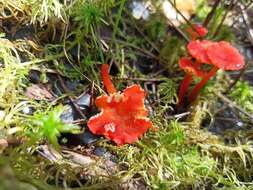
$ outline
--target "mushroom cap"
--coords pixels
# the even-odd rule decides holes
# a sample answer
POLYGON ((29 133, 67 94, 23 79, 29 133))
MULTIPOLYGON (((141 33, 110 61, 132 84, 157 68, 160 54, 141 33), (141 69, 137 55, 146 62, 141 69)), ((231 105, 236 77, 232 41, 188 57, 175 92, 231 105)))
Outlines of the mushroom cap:
POLYGON ((188 51, 192 57, 193 57, 198 61, 202 63, 212 64, 206 52, 206 49, 216 43, 208 40, 203 40, 201 41, 197 40, 193 40, 189 42, 187 46, 188 51))
POLYGON ((226 70, 238 70, 244 67, 244 65, 245 65, 243 56, 239 53, 237 49, 230 45, 230 43, 223 41, 216 43, 206 48, 206 53, 209 59, 211 60, 212 64, 221 69, 226 70))
POLYGON ((184 70, 186 72, 191 74, 195 76, 202 77, 205 75, 205 72, 201 71, 198 65, 197 66, 195 62, 195 65, 192 60, 188 57, 182 57, 181 59, 180 57, 179 64, 180 68, 184 70))
POLYGON ((192 25, 192 28, 190 28, 186 31, 191 35, 192 39, 194 39, 198 37, 202 37, 207 36, 205 35, 209 32, 208 31, 206 28, 199 24, 196 24, 192 25))
POLYGON ((199 36, 204 37, 208 32, 208 30, 206 28, 199 24, 194 24, 194 26, 193 26, 196 31, 197 32, 199 36))
POLYGON ((103 95, 97 98, 95 104, 96 102, 97 107, 101 109, 100 113, 90 118, 88 122, 88 127, 92 133, 100 135, 104 135, 108 139, 114 141, 118 145, 122 145, 126 143, 132 143, 138 140, 148 129, 152 127, 152 122, 147 118, 148 112, 144 105, 145 91, 138 85, 133 85, 128 87, 121 93, 116 93, 109 96, 107 95, 103 95))

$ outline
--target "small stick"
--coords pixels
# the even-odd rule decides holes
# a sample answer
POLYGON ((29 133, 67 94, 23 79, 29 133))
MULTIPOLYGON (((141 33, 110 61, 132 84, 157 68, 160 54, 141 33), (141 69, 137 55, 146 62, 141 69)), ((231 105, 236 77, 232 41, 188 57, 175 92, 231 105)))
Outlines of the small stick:
MULTIPOLYGON (((248 15, 246 11, 245 12, 245 7, 241 4, 240 3, 240 8, 242 15, 245 26, 246 26, 249 40, 253 46, 253 33, 251 28, 250 27, 250 23, 248 15)), ((239 80, 244 74, 246 70, 247 66, 245 66, 240 72, 239 74, 233 82, 234 83, 231 83, 225 93, 226 94, 234 87, 239 80)))
POLYGON ((244 74, 246 70, 246 66, 245 66, 236 77, 233 82, 232 82, 224 93, 224 94, 228 94, 231 90, 237 83, 244 74))
MULTIPOLYGON (((247 12, 246 13, 245 8, 242 3, 241 5, 240 3, 240 8, 242 15, 243 20, 245 25, 247 29, 247 32, 250 43, 253 45, 253 32, 250 26, 250 22, 247 12)), ((236 78, 232 84, 231 83, 225 93, 226 95, 231 89, 232 88, 233 88, 239 80, 244 74, 246 70, 246 66, 247 67, 246 65, 240 72, 238 76, 236 78)))
POLYGON ((253 46, 253 31, 250 26, 251 24, 250 19, 246 11, 244 6, 242 5, 244 4, 240 4, 240 10, 242 14, 243 21, 247 29, 247 32, 249 40, 253 46))
POLYGON ((186 40, 186 42, 189 42, 190 40, 184 32, 178 27, 174 25, 174 23, 169 20, 168 20, 171 26, 186 40))
POLYGON ((79 119, 75 120, 69 123, 75 124, 79 124, 78 125, 86 123, 87 120, 85 119, 79 119))
POLYGON ((194 31, 195 29, 189 19, 186 18, 176 6, 176 4, 171 2, 171 0, 169 0, 170 3, 176 11, 185 21, 194 31))
MULTIPOLYGON (((170 1, 172 0, 169 0, 170 3, 176 11, 185 21, 195 32, 196 30, 193 26, 191 22, 179 11, 175 4, 170 1)), ((187 37, 187 36, 179 27, 175 26, 173 22, 172 21, 168 19, 169 22, 178 33, 188 42, 191 40, 187 37)))
MULTIPOLYGON (((81 116, 83 119, 86 119, 86 117, 79 107, 74 101, 74 99, 70 96, 68 96, 68 97, 76 110, 81 116)), ((66 94, 67 93, 68 93, 69 90, 67 88, 61 76, 59 75, 57 75, 58 78, 62 87, 66 94)))
POLYGON ((192 112, 183 112, 185 113, 175 114, 177 115, 168 116, 167 119, 180 119, 190 114, 192 112))
POLYGON ((208 14, 202 25, 204 26, 202 27, 207 27, 207 26, 212 18, 215 12, 215 11, 219 4, 221 0, 216 0, 214 4, 212 9, 208 14))
POLYGON ((228 8, 222 18, 221 21, 216 29, 216 30, 213 35, 215 37, 219 32, 227 16, 228 13, 230 13, 228 12, 232 10, 235 4, 234 5, 235 1, 236 0, 231 0, 230 4, 228 8))

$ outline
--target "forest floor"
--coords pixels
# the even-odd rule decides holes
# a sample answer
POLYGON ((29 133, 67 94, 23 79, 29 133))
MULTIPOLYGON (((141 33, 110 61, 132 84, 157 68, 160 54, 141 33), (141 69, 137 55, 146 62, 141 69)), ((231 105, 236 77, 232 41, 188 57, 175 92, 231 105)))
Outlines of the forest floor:
MULTIPOLYGON (((119 0, 0 0, 0 190, 12 189, 16 190, 101 189, 143 190, 150 189, 253 189, 253 127, 253 80, 252 75, 253 41, 252 24, 253 6, 252 1, 218 0, 214 1, 196 0, 177 1, 157 0, 143 1, 119 0), (95 99, 106 92, 100 74, 100 68, 103 63, 108 63, 114 86, 120 91, 134 84, 140 85, 146 92, 145 105, 149 113, 148 117, 154 126, 133 143, 119 146, 108 138, 93 134, 87 126, 87 122, 100 111, 95 104, 95 99), (240 70, 228 71, 220 70, 208 82, 194 101, 187 101, 186 93, 184 105, 178 106, 178 90, 185 74, 178 64, 180 58, 187 55, 187 45, 190 40, 189 29, 196 24, 202 24, 209 30, 205 40, 216 41, 228 41, 244 56, 245 66, 240 70)), ((190 87, 191 89, 201 80, 195 76, 190 87)))

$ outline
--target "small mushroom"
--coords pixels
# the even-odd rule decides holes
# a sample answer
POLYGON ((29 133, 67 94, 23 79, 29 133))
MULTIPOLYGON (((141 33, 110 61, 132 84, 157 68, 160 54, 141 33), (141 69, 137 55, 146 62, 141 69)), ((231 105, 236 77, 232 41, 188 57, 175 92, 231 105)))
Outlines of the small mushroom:
POLYGON ((126 88, 122 93, 116 91, 115 87, 111 81, 108 70, 109 69, 107 64, 102 64, 101 75, 105 87, 109 95, 103 95, 98 97, 95 102, 96 106, 102 111, 100 113, 90 118, 88 122, 88 127, 92 133, 99 135, 104 135, 108 139, 112 140, 118 145, 122 145, 126 143, 133 143, 139 139, 148 129, 152 127, 152 122, 147 118, 148 112, 144 105, 145 92, 140 86, 135 84, 126 88))
MULTIPOLYGON (((244 59, 237 49, 234 48, 231 44, 227 42, 222 41, 220 42, 215 42, 209 43, 206 45, 207 43, 203 41, 204 45, 200 45, 201 47, 205 46, 203 51, 201 51, 203 57, 207 58, 209 60, 208 63, 213 65, 213 67, 203 78, 198 84, 194 87, 189 96, 189 100, 190 102, 194 101, 198 94, 200 90, 207 82, 210 78, 214 76, 219 69, 228 70, 238 70, 243 68, 245 64, 244 59)), ((200 44, 203 42, 197 42, 200 44)))
MULTIPOLYGON (((228 70, 238 70, 244 67, 244 59, 240 54, 237 49, 236 49, 227 42, 222 41, 218 42, 214 42, 209 40, 201 40, 196 38, 205 36, 208 32, 208 30, 200 25, 195 24, 187 31, 191 36, 192 40, 188 43, 187 48, 188 52, 192 58, 196 60, 193 68, 193 62, 189 59, 182 58, 179 62, 180 67, 182 68, 184 67, 188 69, 188 73, 191 72, 197 76, 202 77, 202 79, 193 89, 189 95, 189 100, 190 102, 194 101, 200 90, 207 82, 219 69, 228 70), (209 72, 203 72, 200 68, 201 64, 209 64, 214 66, 209 72)), ((193 75, 187 74, 186 75, 181 84, 179 91, 179 102, 177 108, 181 106, 183 102, 183 98, 186 93, 192 79, 193 75)))
POLYGON ((187 31, 190 35, 192 40, 196 40, 198 37, 202 37, 207 36, 205 35, 209 32, 208 31, 206 28, 199 24, 193 24, 192 27, 187 29, 187 31))
POLYGON ((199 62, 195 62, 195 63, 190 59, 192 58, 186 57, 181 57, 179 61, 179 67, 185 71, 186 73, 186 74, 183 80, 180 85, 178 96, 178 102, 177 107, 179 107, 184 104, 184 96, 187 92, 189 87, 192 80, 192 77, 195 76, 199 77, 203 77, 205 74, 204 72, 200 70, 200 64, 199 62))
POLYGON ((205 76, 205 72, 203 72, 200 68, 201 63, 197 62, 193 62, 191 58, 187 57, 182 57, 181 59, 180 57, 179 64, 180 68, 184 70, 187 73, 198 77, 202 77, 205 76))

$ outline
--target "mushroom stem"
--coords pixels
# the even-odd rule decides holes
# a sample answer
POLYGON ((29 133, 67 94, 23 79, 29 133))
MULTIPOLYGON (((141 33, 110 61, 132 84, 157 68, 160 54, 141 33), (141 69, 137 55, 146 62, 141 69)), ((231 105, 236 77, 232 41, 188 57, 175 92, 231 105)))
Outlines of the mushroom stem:
POLYGON ((101 76, 102 80, 107 92, 110 94, 112 94, 116 93, 116 90, 111 80, 109 73, 109 65, 107 64, 102 64, 101 72, 101 76))
POLYGON ((189 96, 189 100, 190 102, 194 101, 199 93, 200 89, 207 83, 210 78, 214 76, 219 69, 218 67, 213 67, 203 78, 198 84, 194 87, 189 96))
POLYGON ((183 80, 180 85, 178 96, 178 101, 177 108, 178 108, 182 105, 184 104, 184 97, 187 92, 188 89, 192 79, 192 75, 188 73, 189 74, 186 74, 183 80))

